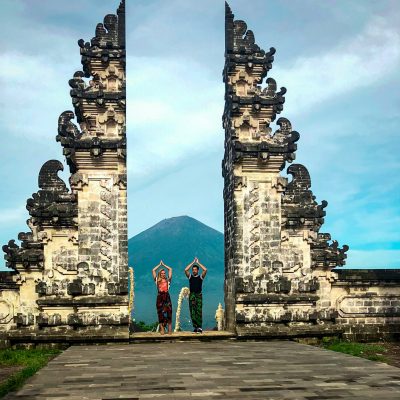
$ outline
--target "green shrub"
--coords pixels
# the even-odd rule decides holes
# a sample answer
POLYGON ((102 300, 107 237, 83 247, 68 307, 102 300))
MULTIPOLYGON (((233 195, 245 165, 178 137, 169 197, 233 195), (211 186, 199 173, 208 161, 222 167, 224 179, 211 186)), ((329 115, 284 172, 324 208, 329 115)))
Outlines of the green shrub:
POLYGON ((150 323, 152 324, 146 324, 144 321, 134 322, 134 330, 138 332, 145 332, 152 331, 156 331, 158 324, 158 322, 150 323))

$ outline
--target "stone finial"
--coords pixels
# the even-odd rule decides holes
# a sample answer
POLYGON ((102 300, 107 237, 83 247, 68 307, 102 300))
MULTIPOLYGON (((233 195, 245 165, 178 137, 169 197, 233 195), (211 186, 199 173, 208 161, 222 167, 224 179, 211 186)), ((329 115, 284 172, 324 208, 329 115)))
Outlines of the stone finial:
POLYGON ((19 233, 18 238, 21 242, 21 246, 16 245, 14 240, 10 240, 8 244, 3 247, 7 267, 17 269, 18 264, 28 269, 37 268, 43 268, 44 255, 43 250, 44 243, 48 238, 47 232, 42 230, 42 226, 71 227, 75 227, 77 214, 77 209, 76 196, 69 193, 64 181, 58 176, 58 172, 63 170, 63 164, 57 160, 50 160, 43 165, 39 173, 38 182, 40 190, 32 195, 32 198, 28 199, 26 207, 31 217, 27 222, 32 231, 27 233, 23 232, 19 233))
POLYGON ((57 174, 64 169, 63 164, 57 160, 50 160, 43 165, 39 173, 38 182, 40 190, 32 195, 32 198, 28 199, 26 208, 31 216, 31 221, 33 225, 40 226, 44 224, 54 226, 76 226, 75 218, 77 217, 77 202, 76 195, 69 193, 65 183, 57 174))
POLYGON ((349 250, 349 246, 345 245, 341 248, 336 240, 331 241, 331 235, 327 233, 318 233, 317 240, 313 243, 311 243, 311 252, 312 264, 314 268, 320 267, 321 268, 327 268, 332 269, 336 267, 341 267, 345 265, 347 256, 346 252, 349 250))
POLYGON ((72 121, 75 117, 74 111, 65 111, 59 116, 58 123, 58 134, 56 138, 57 141, 63 143, 69 139, 76 139, 80 138, 81 134, 80 130, 78 128, 72 121))
POLYGON ((57 160, 50 160, 45 163, 41 168, 38 179, 38 185, 40 189, 47 190, 67 192, 66 186, 63 180, 58 176, 58 172, 64 170, 63 164, 57 160))
POLYGON ((300 164, 294 164, 288 167, 287 173, 294 177, 288 184, 282 199, 282 213, 284 226, 288 229, 296 229, 305 226, 317 233, 324 222, 324 217, 326 213, 324 210, 328 204, 325 200, 320 204, 317 203, 316 199, 311 190, 311 180, 310 175, 306 167, 300 164))
POLYGON ((2 248, 3 252, 5 253, 4 258, 6 262, 6 267, 17 270, 17 265, 21 265, 25 268, 30 269, 39 268, 39 269, 43 268, 44 255, 43 252, 43 244, 35 241, 31 235, 27 234, 26 238, 21 242, 21 247, 16 244, 14 240, 10 240, 6 246, 5 244, 2 248))
POLYGON ((125 0, 122 0, 116 14, 109 14, 104 17, 104 21, 96 26, 95 35, 90 42, 85 42, 82 38, 78 42, 82 57, 82 64, 85 77, 89 77, 92 75, 91 62, 92 58, 99 59, 105 64, 108 64, 111 59, 125 57, 125 0))
POLYGON ((250 69, 254 65, 262 66, 263 72, 263 78, 271 68, 274 60, 275 48, 271 47, 267 53, 255 43, 255 37, 253 31, 247 29, 247 24, 241 20, 234 20, 234 16, 228 3, 225 3, 225 47, 227 63, 233 67, 238 63, 247 64, 250 69))

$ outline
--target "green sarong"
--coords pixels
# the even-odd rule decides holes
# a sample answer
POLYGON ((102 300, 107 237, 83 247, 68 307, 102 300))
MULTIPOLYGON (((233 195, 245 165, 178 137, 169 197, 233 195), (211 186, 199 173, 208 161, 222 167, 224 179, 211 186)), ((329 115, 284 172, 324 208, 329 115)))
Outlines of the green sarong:
POLYGON ((192 322, 194 328, 201 328, 202 326, 202 293, 190 293, 189 298, 189 304, 190 314, 192 322))

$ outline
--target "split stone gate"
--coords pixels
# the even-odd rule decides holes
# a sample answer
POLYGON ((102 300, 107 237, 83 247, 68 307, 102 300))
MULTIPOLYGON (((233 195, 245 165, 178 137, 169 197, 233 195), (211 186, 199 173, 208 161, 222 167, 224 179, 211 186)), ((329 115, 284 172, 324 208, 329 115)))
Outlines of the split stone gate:
MULTIPOLYGON (((256 44, 253 32, 248 30, 245 22, 236 19, 226 3, 226 44, 224 73, 225 105, 223 124, 225 131, 225 153, 223 164, 225 215, 225 328, 241 336, 288 337, 329 335, 343 333, 347 336, 369 338, 397 336, 400 330, 400 271, 332 270, 344 265, 348 246, 341 247, 326 233, 321 233, 327 202, 318 203, 312 193, 310 175, 303 165, 291 164, 287 170, 290 180, 280 174, 294 160, 299 136, 286 118, 275 119, 283 109, 285 88, 278 89, 277 83, 267 75, 272 66, 275 49, 263 50, 256 44)), ((39 190, 27 202, 29 233, 19 233, 20 246, 13 240, 3 247, 9 272, 0 272, 0 333, 2 338, 11 342, 57 342, 129 340, 128 277, 127 252, 126 99, 125 4, 123 0, 115 15, 107 15, 96 28, 95 37, 89 42, 79 41, 82 67, 69 82, 74 111, 65 111, 60 116, 57 136, 70 171, 70 191, 58 175, 64 165, 57 160, 46 161, 39 173, 39 190)))

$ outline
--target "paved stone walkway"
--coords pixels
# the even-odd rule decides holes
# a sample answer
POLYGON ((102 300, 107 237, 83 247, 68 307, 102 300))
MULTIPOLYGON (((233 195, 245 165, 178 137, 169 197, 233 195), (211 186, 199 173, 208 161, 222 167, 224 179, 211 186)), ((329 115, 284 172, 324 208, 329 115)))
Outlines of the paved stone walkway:
POLYGON ((7 399, 66 399, 70 400, 97 399, 109 400, 120 399, 242 399, 304 399, 313 400, 336 399, 380 399, 400 399, 400 369, 383 364, 288 341, 258 342, 241 342, 229 340, 208 342, 182 342, 72 347, 52 361, 25 385, 17 394, 9 395, 7 399))

